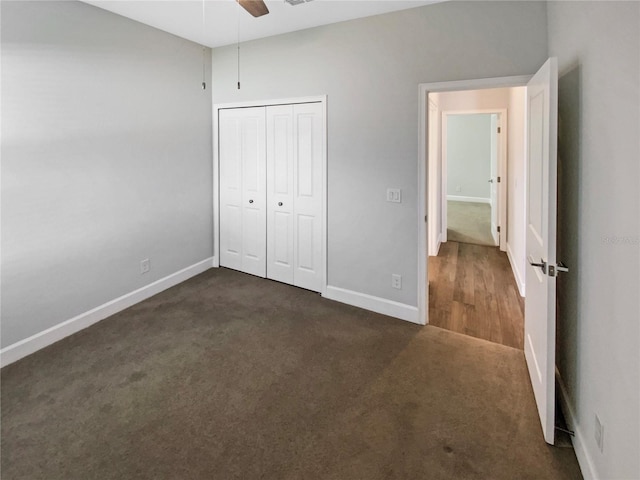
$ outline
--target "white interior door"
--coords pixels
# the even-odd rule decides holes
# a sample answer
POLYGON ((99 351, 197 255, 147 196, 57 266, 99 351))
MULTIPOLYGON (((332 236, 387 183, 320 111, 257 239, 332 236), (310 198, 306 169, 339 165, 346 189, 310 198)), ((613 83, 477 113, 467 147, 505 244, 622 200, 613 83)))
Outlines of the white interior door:
POLYGON ((526 269, 527 295, 525 305, 525 355, 545 440, 548 444, 553 444, 555 436, 555 328, 556 292, 556 197, 557 175, 557 60, 551 57, 530 81, 527 86, 528 132, 527 216, 526 247, 528 262, 526 269))
POLYGON ((293 227, 294 237, 294 285, 314 291, 320 291, 322 286, 322 245, 323 185, 324 123, 322 103, 306 103, 293 105, 293 116, 294 165, 293 169, 294 217, 293 227))
POLYGON ((499 201, 498 190, 499 186, 498 181, 498 158, 499 150, 498 135, 497 131, 498 127, 498 114, 491 114, 490 133, 491 137, 490 144, 490 191, 491 213, 491 233, 495 244, 499 246, 499 234, 498 230, 499 220, 499 201))
POLYGON ((267 277, 284 283, 294 284, 294 153, 294 105, 267 106, 267 277))
POLYGON ((265 107, 220 110, 219 115, 220 228, 220 265, 263 277, 266 277, 266 193, 265 184, 266 152, 265 107))

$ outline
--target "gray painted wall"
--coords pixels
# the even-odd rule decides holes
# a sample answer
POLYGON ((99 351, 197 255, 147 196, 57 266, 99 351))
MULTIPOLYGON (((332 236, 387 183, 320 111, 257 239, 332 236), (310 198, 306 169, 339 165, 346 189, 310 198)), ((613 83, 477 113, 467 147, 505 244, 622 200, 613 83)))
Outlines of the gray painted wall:
POLYGON ((639 133, 640 129, 640 5, 636 2, 551 2, 548 7, 550 53, 559 58, 559 178, 558 257, 570 266, 571 272, 558 280, 559 305, 558 366, 567 387, 577 422, 574 427, 581 432, 588 461, 582 458, 583 469, 591 461, 596 478, 627 479, 640 478, 640 303, 640 161, 639 133), (594 441, 595 414, 604 425, 604 452, 600 452, 594 441))
POLYGON ((447 174, 447 196, 464 196, 490 200, 490 185, 488 181, 491 177, 491 114, 473 114, 471 115, 447 115, 447 146, 446 150, 447 174))
POLYGON ((2 230, 2 347, 7 346, 211 256, 212 246, 211 90, 201 90, 202 50, 198 45, 79 2, 1 2, 2 13, 2 230), (151 272, 140 275, 140 260, 150 258, 151 272))
POLYGON ((534 73, 547 58, 546 5, 538 2, 448 2, 385 15, 331 25, 246 43, 241 50, 242 90, 236 90, 236 47, 224 47, 213 50, 214 102, 220 103, 328 94, 328 280, 330 285, 417 306, 418 168, 418 83, 527 74, 534 73), (395 204, 385 202, 386 187, 401 187, 403 203, 395 204), (391 289, 391 273, 403 275, 403 290, 391 289))

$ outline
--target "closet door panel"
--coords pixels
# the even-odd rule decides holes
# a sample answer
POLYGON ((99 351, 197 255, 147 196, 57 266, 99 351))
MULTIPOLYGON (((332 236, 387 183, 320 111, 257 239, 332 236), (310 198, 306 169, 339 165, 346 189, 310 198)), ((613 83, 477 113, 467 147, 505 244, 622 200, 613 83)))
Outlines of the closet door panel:
POLYGON ((266 166, 265 107, 220 110, 219 116, 220 213, 220 265, 263 277, 266 276, 266 209, 265 170, 266 166))
POLYGON ((309 273, 314 274, 317 267, 315 259, 315 245, 316 243, 314 238, 315 232, 315 225, 316 221, 314 217, 300 214, 297 217, 297 239, 296 237, 298 247, 297 256, 297 262, 296 262, 298 269, 309 273))
POLYGON ((243 190, 243 253, 242 271, 262 277, 266 277, 266 191, 265 186, 266 164, 265 107, 240 109, 243 116, 243 135, 242 148, 243 170, 242 182, 243 190))
POLYGON ((219 117, 220 197, 220 265, 231 268, 241 270, 242 266, 242 185, 241 142, 241 119, 236 116, 231 115, 229 111, 222 110, 219 117))
POLYGON ((294 175, 293 107, 289 105, 267 107, 267 277, 284 283, 293 284, 294 280, 293 264, 294 260, 293 239, 293 181, 294 175))
POLYGON ((324 151, 323 138, 324 121, 322 105, 318 103, 294 105, 294 156, 295 160, 294 171, 294 249, 296 253, 294 261, 294 285, 316 291, 320 291, 322 282, 322 213, 323 205, 322 182, 322 160, 324 151))

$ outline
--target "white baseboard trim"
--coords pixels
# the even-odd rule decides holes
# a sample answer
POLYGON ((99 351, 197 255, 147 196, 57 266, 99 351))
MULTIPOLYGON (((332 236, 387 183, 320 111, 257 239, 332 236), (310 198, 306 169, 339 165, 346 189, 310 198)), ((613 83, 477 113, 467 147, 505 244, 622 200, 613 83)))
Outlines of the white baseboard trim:
POLYGON ((439 253, 439 252, 442 242, 442 234, 440 233, 437 238, 436 242, 435 255, 436 257, 439 253))
POLYGON ((519 270, 515 261, 514 256, 509 243, 507 241, 506 248, 506 252, 513 271, 520 295, 525 298, 525 282, 519 270))
POLYGON ((491 205, 491 199, 489 198, 475 197, 465 196, 447 195, 447 200, 450 201, 466 202, 479 203, 485 203, 491 205))
POLYGON ((213 264, 213 256, 181 270, 97 307, 6 347, 0 350, 0 366, 3 367, 31 354, 83 329, 155 295, 211 268, 213 264))
POLYGON ((333 286, 327 286, 326 293, 323 297, 350 305, 418 324, 422 325, 423 323, 419 321, 418 314, 418 308, 416 307, 385 299, 333 286))
POLYGON ((556 369, 556 381, 559 388, 559 398, 562 410, 569 429, 574 431, 574 435, 571 440, 584 480, 596 480, 598 477, 591 457, 586 447, 585 436, 580 425, 578 423, 573 409, 571 404, 566 386, 557 368, 556 369))

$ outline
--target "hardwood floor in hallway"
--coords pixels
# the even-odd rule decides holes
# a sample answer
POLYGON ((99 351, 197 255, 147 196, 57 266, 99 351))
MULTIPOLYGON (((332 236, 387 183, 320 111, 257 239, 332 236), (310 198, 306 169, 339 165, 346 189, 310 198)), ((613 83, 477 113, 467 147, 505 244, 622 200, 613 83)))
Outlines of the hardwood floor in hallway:
POLYGON ((429 324, 446 329, 523 350, 524 315, 524 299, 520 296, 507 255, 498 248, 450 241, 441 245, 439 255, 428 259, 429 283, 429 324))

